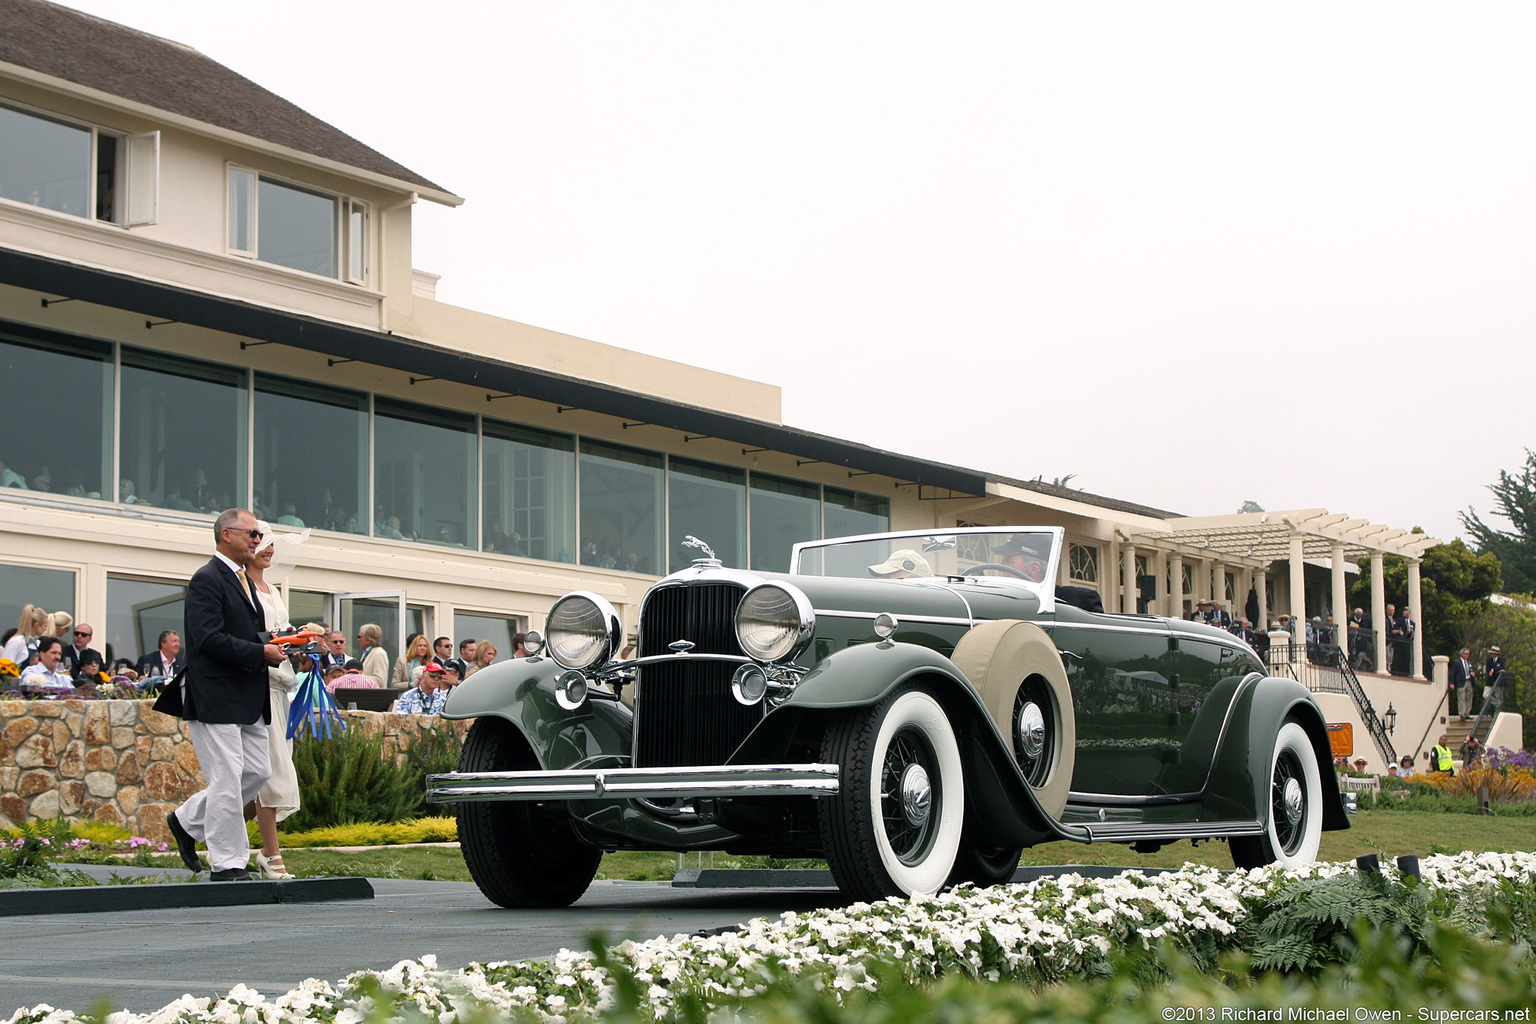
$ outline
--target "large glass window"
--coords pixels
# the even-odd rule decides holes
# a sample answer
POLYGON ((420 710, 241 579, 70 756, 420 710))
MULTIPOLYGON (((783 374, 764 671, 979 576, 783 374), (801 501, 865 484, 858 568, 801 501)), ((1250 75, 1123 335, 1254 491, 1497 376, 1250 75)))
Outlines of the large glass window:
POLYGON ((473 416, 383 399, 375 399, 375 488, 374 535, 391 539, 408 539, 459 547, 478 546, 477 513, 476 438, 473 416))
POLYGON ((456 657, 462 641, 472 639, 483 645, 488 641, 496 648, 495 662, 505 661, 512 657, 514 646, 511 640, 512 635, 525 629, 526 624, 520 617, 455 611, 454 620, 453 640, 456 657))
POLYGON ((820 488, 816 485, 753 473, 750 486, 751 546, 751 568, 762 571, 788 572, 791 548, 795 542, 820 539, 821 516, 820 488))
POLYGON ((92 131, 88 128, 0 106, 0 197, 47 209, 83 217, 91 216, 90 202, 92 131))
POLYGON ((0 487, 26 488, 100 499, 110 488, 112 383, 111 347, 105 343, 69 338, 16 325, 0 324, 0 381, 4 381, 5 395, 0 401, 0 487))
POLYGON ((367 533, 367 510, 368 407, 366 394, 258 374, 255 381, 254 432, 254 492, 251 500, 259 516, 271 522, 299 527, 307 526, 349 533, 367 533))
POLYGON ((746 564, 746 475, 744 471, 673 458, 669 461, 669 571, 677 571, 703 555, 699 549, 682 545, 689 534, 706 542, 725 566, 743 568, 746 564))
POLYGON ((483 550, 571 563, 575 558, 576 461, 574 440, 570 437, 487 420, 483 422, 484 502, 483 550))
POLYGON ((308 623, 319 623, 330 625, 327 619, 330 597, 328 593, 290 589, 286 592, 286 603, 291 624, 302 625, 308 623))
POLYGON ((663 496, 663 460, 659 455, 583 440, 580 459, 580 527, 582 564, 654 574, 662 563, 661 550, 663 496))
POLYGON ((826 537, 854 536, 872 533, 888 532, 890 528, 890 502, 888 498, 828 487, 824 491, 824 525, 826 537))
POLYGON ((75 611, 76 575, 73 571, 0 564, 0 631, 17 627, 23 609, 29 604, 49 612, 64 611, 73 616, 75 611))
POLYGON ((92 643, 111 662, 121 658, 136 661, 141 655, 158 650, 158 637, 165 629, 183 634, 185 585, 179 582, 109 576, 107 583, 107 614, 105 627, 98 627, 99 643, 92 643))
POLYGON ((122 351, 119 501, 134 504, 149 504, 176 510, 216 513, 226 508, 245 505, 247 396, 244 371, 124 347, 122 351))

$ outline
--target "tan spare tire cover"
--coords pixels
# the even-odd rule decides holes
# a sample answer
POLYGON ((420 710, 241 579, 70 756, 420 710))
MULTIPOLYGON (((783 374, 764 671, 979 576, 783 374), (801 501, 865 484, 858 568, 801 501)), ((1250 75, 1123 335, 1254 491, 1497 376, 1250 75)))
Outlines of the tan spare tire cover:
POLYGON ((1031 675, 1044 681, 1039 689, 1048 695, 1053 707, 1045 708, 1048 739, 1055 758, 1040 785, 1030 785, 1041 807, 1053 817, 1059 818, 1067 802, 1075 759, 1075 723, 1072 701, 1063 662, 1049 635, 1037 625, 1019 620, 997 620, 977 626, 958 642, 952 660, 976 688, 1010 751, 1014 745, 1013 717, 1016 697, 1031 675))

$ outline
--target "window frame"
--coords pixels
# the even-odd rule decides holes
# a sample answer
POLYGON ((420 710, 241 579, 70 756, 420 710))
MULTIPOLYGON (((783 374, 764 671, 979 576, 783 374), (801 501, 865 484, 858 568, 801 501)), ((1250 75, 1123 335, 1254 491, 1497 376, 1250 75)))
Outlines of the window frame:
POLYGON ((158 224, 158 202, 160 130, 132 133, 7 98, 0 100, 0 107, 18 114, 89 133, 89 150, 83 174, 86 184, 85 213, 80 215, 31 204, 18 199, 0 197, 0 201, 94 223, 124 228, 158 224), (111 218, 97 216, 99 199, 98 174, 103 135, 117 142, 113 171, 115 197, 111 218))
POLYGON ((268 173, 235 161, 225 161, 225 251, 229 255, 308 276, 366 287, 372 270, 369 242, 372 230, 372 204, 350 195, 319 187, 280 175, 268 173), (323 275, 263 259, 260 254, 260 186, 264 182, 332 200, 334 204, 335 263, 333 274, 323 275), (242 248, 236 243, 235 221, 236 215, 234 182, 238 176, 250 181, 250 195, 242 227, 249 240, 249 248, 242 248))

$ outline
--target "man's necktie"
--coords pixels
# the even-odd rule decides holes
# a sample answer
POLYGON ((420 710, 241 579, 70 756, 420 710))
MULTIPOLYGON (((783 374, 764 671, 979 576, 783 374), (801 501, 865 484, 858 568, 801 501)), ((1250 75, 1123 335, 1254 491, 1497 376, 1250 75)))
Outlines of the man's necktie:
POLYGON ((243 567, 236 570, 236 575, 252 607, 257 607, 257 601, 250 585, 248 577, 243 567))

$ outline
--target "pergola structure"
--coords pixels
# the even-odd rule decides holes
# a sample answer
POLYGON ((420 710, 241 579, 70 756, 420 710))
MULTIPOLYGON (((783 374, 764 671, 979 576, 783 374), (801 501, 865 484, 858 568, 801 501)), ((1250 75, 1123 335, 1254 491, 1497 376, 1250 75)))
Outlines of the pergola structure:
MULTIPOLYGON (((1274 561, 1289 561, 1289 610, 1295 620, 1305 621, 1304 563, 1309 559, 1326 560, 1332 571, 1332 607, 1342 629, 1346 612, 1345 566, 1358 557, 1370 558, 1372 578, 1371 615, 1375 627, 1375 665, 1386 666, 1383 556, 1390 554, 1403 557, 1408 564, 1408 617, 1422 627, 1420 563, 1425 551, 1443 542, 1438 539, 1319 508, 1286 511, 1165 519, 1163 528, 1120 534, 1123 563, 1123 608, 1134 609, 1137 591, 1136 559, 1139 547, 1148 548, 1157 575, 1169 581, 1169 614, 1181 614, 1183 599, 1183 565, 1191 558, 1201 567, 1195 575, 1195 598, 1224 595, 1227 569, 1237 568, 1239 596, 1255 590, 1259 605, 1258 629, 1266 626, 1269 615, 1266 570, 1274 561)), ((1415 630, 1411 646, 1411 675, 1423 679, 1422 632, 1415 630)))

